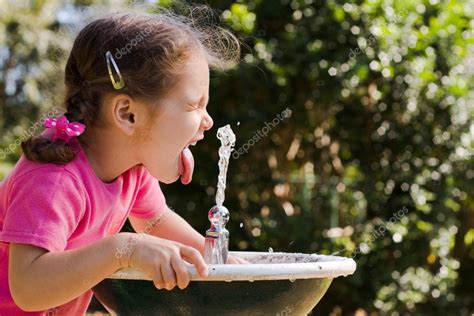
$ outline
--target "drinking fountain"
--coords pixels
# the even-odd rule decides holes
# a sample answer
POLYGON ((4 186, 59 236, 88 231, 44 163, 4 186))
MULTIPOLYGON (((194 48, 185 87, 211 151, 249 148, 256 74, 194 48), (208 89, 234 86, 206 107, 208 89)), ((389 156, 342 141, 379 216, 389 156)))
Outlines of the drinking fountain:
POLYGON ((218 129, 217 137, 222 142, 219 151, 219 166, 218 187, 216 195, 216 205, 209 210, 208 216, 211 226, 206 232, 204 257, 209 269, 209 277, 201 278, 192 265, 186 264, 191 281, 186 289, 159 290, 155 287, 149 276, 139 270, 131 268, 121 269, 101 282, 93 288, 94 295, 112 315, 201 315, 251 316, 264 315, 307 315, 317 304, 326 292, 334 278, 353 274, 356 268, 354 260, 344 257, 297 253, 228 251, 229 233, 225 227, 229 219, 229 211, 223 206, 226 177, 230 154, 235 144, 235 136, 228 124, 227 125, 218 129), (226 264, 228 254, 245 259, 250 264, 226 264))

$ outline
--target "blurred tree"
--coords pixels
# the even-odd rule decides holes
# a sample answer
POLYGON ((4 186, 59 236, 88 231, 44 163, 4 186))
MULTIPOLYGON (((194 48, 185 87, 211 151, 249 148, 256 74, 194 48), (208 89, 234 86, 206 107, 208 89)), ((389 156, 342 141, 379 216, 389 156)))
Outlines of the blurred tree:
POLYGON ((8 166, 15 162, 19 155, 21 141, 33 134, 40 133, 41 127, 37 122, 49 112, 53 113, 60 112, 57 106, 61 101, 61 93, 62 86, 57 84, 62 82, 66 55, 72 43, 72 38, 66 35, 64 30, 60 29, 60 16, 56 14, 65 5, 60 1, 17 1, 7 1, 0 6, 0 154, 0 176, 4 175, 8 166))
MULTIPOLYGON (((275 251, 333 253, 353 257, 359 265, 355 276, 336 280, 314 314, 351 314, 359 310, 386 315, 416 315, 469 314, 473 312, 474 218, 472 145, 474 137, 473 125, 474 19, 473 3, 468 1, 352 1, 221 1, 211 2, 229 27, 240 36, 244 45, 241 65, 226 74, 212 74, 209 110, 215 121, 215 128, 208 134, 207 141, 193 149, 196 161, 194 181, 186 187, 177 184, 164 187, 169 204, 203 233, 209 227, 205 212, 214 204, 219 141, 213 136, 217 128, 230 122, 239 139, 229 169, 225 203, 231 212, 231 249, 266 251, 271 246, 275 251)), ((4 152, 25 128, 56 103, 47 98, 49 83, 56 83, 57 72, 50 72, 47 63, 59 63, 43 47, 56 47, 69 42, 62 39, 57 15, 50 20, 41 16, 41 12, 65 12, 57 1, 38 1, 24 9, 9 5, 2 9, 0 40, 0 110, 1 148, 4 152)), ((4 161, 13 162, 18 158, 18 149, 5 155, 4 161)), ((85 3, 76 2, 76 9, 85 3)))

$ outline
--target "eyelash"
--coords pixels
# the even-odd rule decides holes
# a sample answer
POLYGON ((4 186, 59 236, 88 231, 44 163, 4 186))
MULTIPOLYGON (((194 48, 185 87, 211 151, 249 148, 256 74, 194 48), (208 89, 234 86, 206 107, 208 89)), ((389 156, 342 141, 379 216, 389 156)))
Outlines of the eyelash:
POLYGON ((196 104, 190 104, 190 105, 192 108, 197 110, 198 109, 204 109, 205 107, 204 105, 196 104))

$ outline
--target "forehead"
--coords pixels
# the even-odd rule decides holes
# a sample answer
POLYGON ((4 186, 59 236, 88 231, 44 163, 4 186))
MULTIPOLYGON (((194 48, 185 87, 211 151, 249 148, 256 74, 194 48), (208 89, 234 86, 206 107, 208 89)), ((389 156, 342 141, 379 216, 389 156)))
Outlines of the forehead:
POLYGON ((202 97, 203 96, 207 96, 209 88, 209 69, 208 62, 202 57, 190 57, 185 66, 184 71, 177 83, 176 88, 182 96, 193 99, 202 97))

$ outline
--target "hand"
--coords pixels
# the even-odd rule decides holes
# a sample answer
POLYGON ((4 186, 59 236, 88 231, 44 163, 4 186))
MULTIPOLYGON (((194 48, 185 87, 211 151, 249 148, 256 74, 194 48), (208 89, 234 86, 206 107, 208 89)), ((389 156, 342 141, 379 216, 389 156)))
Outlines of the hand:
POLYGON ((251 264, 251 262, 249 262, 246 260, 236 256, 228 255, 227 261, 226 264, 251 264))
POLYGON ((208 269, 202 256, 198 250, 189 246, 173 241, 160 238, 146 234, 133 234, 134 241, 128 241, 135 246, 129 251, 130 259, 130 266, 140 269, 152 277, 154 283, 157 288, 171 290, 177 285, 181 290, 189 286, 190 278, 186 265, 185 260, 195 266, 198 273, 201 277, 207 277, 208 273, 208 269))

